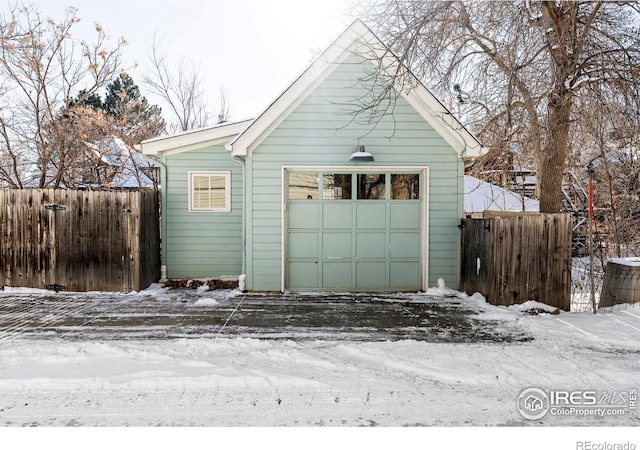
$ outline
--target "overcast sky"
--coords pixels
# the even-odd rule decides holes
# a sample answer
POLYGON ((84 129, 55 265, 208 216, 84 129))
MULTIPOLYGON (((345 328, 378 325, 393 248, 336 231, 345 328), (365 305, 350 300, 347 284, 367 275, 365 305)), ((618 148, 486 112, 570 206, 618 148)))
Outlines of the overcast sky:
MULTIPOLYGON (((269 105, 308 65, 315 49, 324 49, 353 21, 348 13, 350 0, 210 0, 154 1, 148 0, 74 1, 37 1, 33 3, 45 16, 59 19, 67 6, 75 6, 82 21, 76 28, 76 37, 89 36, 96 22, 102 25, 114 39, 124 37, 129 43, 123 51, 127 66, 137 63, 138 67, 128 71, 144 92, 141 82, 142 75, 147 70, 149 53, 155 32, 162 40, 163 46, 174 63, 178 64, 182 58, 198 67, 202 74, 211 103, 217 104, 220 88, 225 89, 231 108, 231 121, 254 117, 269 105)), ((155 104, 158 100, 146 95, 155 104)))

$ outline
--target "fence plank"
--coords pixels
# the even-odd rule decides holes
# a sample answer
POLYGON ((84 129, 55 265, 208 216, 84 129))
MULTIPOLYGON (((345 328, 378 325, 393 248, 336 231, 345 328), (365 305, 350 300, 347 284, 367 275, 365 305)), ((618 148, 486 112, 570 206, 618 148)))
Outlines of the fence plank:
POLYGON ((489 302, 495 305, 510 305, 522 303, 528 300, 536 300, 566 310, 570 309, 571 253, 572 224, 570 216, 563 214, 541 214, 524 216, 487 219, 463 219, 462 266, 462 288, 468 293, 479 292, 486 296, 489 302), (477 268, 485 266, 486 270, 482 271, 477 268))
POLYGON ((158 193, 154 191, 80 191, 45 189, 11 190, 0 190, 0 286, 13 286, 43 288, 57 285, 66 290, 77 291, 99 290, 104 291, 127 291, 143 289, 159 279, 160 259, 158 193))

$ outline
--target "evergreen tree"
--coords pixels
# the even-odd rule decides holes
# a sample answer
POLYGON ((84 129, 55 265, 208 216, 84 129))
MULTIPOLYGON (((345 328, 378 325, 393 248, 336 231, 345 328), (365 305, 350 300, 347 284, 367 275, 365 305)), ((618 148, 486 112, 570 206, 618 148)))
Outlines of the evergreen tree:
POLYGON ((138 114, 143 115, 150 108, 147 99, 141 96, 139 89, 131 77, 123 72, 120 76, 107 86, 105 98, 103 105, 103 109, 110 115, 118 118, 129 112, 134 111, 138 114))
POLYGON ((70 107, 78 105, 103 111, 112 123, 113 134, 122 139, 130 146, 137 144, 146 139, 154 137, 164 132, 166 124, 161 114, 161 109, 155 105, 150 105, 147 99, 141 95, 139 88, 128 74, 122 73, 107 86, 104 100, 96 93, 88 94, 82 90, 70 103, 70 107))
POLYGON ((81 90, 78 94, 76 98, 72 99, 69 103, 69 108, 76 106, 90 107, 95 110, 99 110, 104 109, 104 105, 100 96, 96 93, 89 93, 85 90, 81 90))

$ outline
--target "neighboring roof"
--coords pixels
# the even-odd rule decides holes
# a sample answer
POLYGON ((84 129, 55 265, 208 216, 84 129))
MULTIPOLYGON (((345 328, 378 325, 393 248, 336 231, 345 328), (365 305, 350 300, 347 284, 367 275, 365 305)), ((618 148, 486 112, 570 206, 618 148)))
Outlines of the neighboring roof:
POLYGON ((477 213, 489 210, 539 212, 539 201, 520 195, 514 192, 478 179, 471 176, 464 176, 464 209, 465 213, 477 213))
POLYGON ((111 139, 104 141, 101 145, 111 149, 102 156, 102 161, 111 166, 118 168, 109 184, 112 188, 129 188, 150 187, 154 187, 154 181, 145 170, 155 166, 146 160, 146 159, 139 151, 133 150, 122 140, 113 136, 111 139))
MULTIPOLYGON (((251 153, 269 134, 273 130, 343 61, 353 52, 368 55, 368 60, 383 59, 383 69, 393 80, 393 72, 401 63, 362 21, 356 20, 313 63, 254 121, 231 142, 226 146, 235 156, 244 156, 251 153), (370 55, 373 51, 375 58, 370 55)), ((482 145, 434 95, 416 78, 409 72, 413 87, 409 89, 403 88, 398 91, 416 110, 461 156, 478 156, 484 153, 482 145)))
POLYGON ((113 177, 102 187, 119 188, 130 188, 153 187, 154 183, 153 179, 144 171, 148 168, 155 167, 153 164, 149 163, 139 151, 133 150, 121 139, 112 135, 111 137, 98 142, 95 146, 102 162, 109 166, 115 168, 113 177))
POLYGON ((142 152, 147 155, 156 155, 160 153, 171 154, 187 151, 197 148, 201 148, 207 145, 224 144, 228 143, 231 139, 243 131, 252 123, 253 119, 239 121, 219 124, 214 126, 185 132, 169 136, 162 136, 141 142, 142 152))
MULTIPOLYGON (((72 173, 74 168, 67 178, 71 178, 71 182, 68 186, 63 179, 60 188, 88 188, 92 189, 113 188, 138 188, 153 187, 155 184, 153 179, 146 171, 157 167, 150 163, 139 151, 133 150, 121 139, 115 136, 110 136, 94 143, 85 142, 86 146, 83 150, 89 154, 94 171, 100 167, 108 167, 112 169, 95 176, 91 175, 87 181, 72 173)), ((39 187, 39 178, 35 177, 22 184, 26 188, 34 188, 39 187)), ((46 175, 46 186, 50 185, 54 180, 56 173, 51 168, 46 175)))

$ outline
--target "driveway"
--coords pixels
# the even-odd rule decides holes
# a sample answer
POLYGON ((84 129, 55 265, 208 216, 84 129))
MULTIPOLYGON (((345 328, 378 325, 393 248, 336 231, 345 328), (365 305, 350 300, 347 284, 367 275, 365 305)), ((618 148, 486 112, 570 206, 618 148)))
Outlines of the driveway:
POLYGON ((120 339, 165 339, 199 337, 243 337, 265 339, 376 341, 414 340, 418 341, 460 343, 469 342, 508 342, 530 340, 521 332, 496 326, 497 322, 476 319, 477 311, 468 303, 455 294, 434 296, 420 293, 360 294, 311 294, 256 295, 225 291, 200 291, 185 289, 154 289, 132 294, 78 293, 8 293, 0 291, 0 341, 22 337, 113 340, 120 339))
POLYGON ((518 308, 496 308, 478 298, 434 288, 427 293, 371 295, 333 294, 238 296, 225 291, 168 290, 157 288, 131 294, 0 293, 0 422, 0 426, 324 426, 536 426, 638 426, 630 399, 636 394, 640 361, 640 315, 633 309, 594 314, 571 313, 531 315, 518 308), (552 415, 529 421, 518 412, 517 399, 529 388, 602 391, 605 411, 612 411, 609 398, 627 398, 623 415, 552 415))

